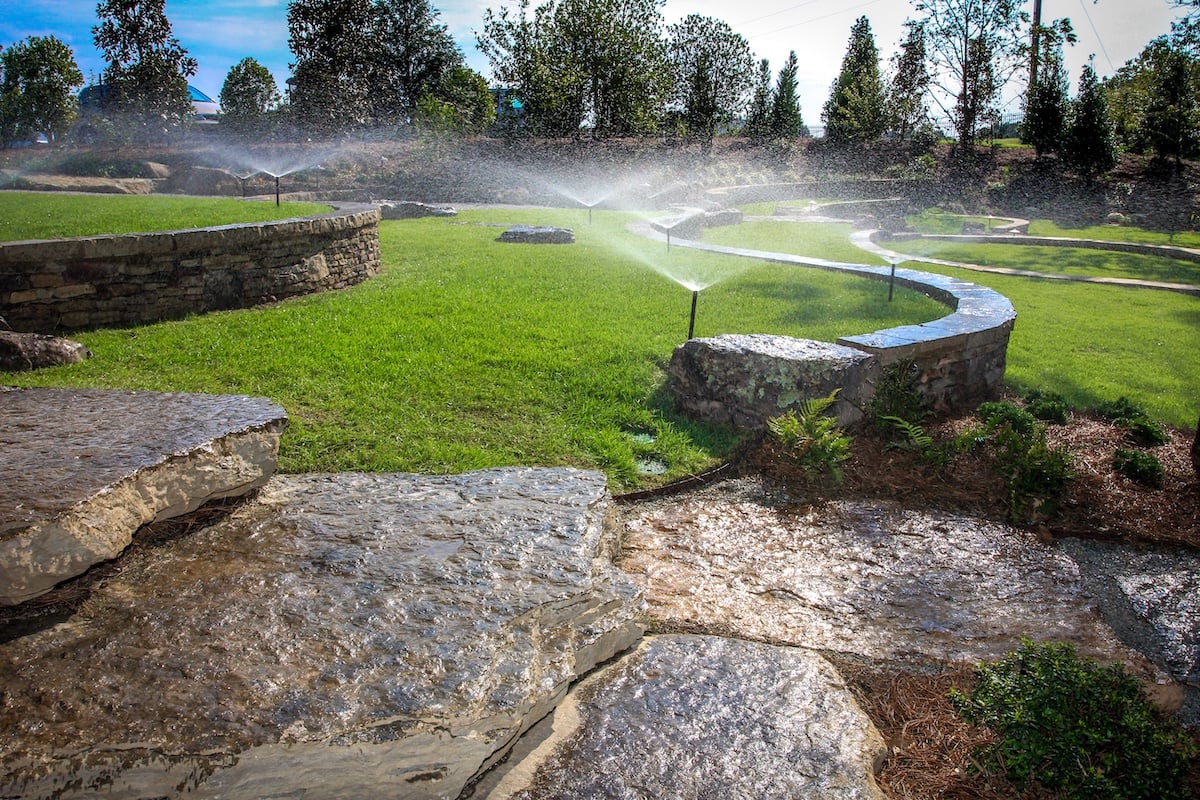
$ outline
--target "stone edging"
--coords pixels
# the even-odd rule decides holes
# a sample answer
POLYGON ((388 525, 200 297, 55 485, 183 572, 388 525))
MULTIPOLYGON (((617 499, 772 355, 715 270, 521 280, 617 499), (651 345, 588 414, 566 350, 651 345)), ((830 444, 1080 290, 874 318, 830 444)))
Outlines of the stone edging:
POLYGON ((0 243, 0 314, 12 329, 43 332, 146 323, 209 311, 246 307, 300 295, 352 286, 378 273, 380 266, 379 209, 367 204, 345 204, 335 212, 309 217, 185 230, 0 243))
MULTIPOLYGON (((956 408, 993 396, 1002 386, 1009 337, 1016 318, 1016 311, 1008 299, 991 289, 950 277, 899 267, 895 269, 895 284, 921 292, 950 307, 953 313, 926 323, 897 327, 838 339, 838 344, 874 354, 882 367, 908 360, 915 361, 922 371, 922 391, 937 408, 956 408)), ((767 261, 857 274, 880 281, 890 280, 891 267, 875 266, 703 243, 695 240, 672 238, 671 243, 677 246, 767 261)), ((630 229, 637 234, 665 241, 667 237, 648 222, 641 221, 630 224, 630 229)), ((868 241, 871 232, 859 232, 868 241)))

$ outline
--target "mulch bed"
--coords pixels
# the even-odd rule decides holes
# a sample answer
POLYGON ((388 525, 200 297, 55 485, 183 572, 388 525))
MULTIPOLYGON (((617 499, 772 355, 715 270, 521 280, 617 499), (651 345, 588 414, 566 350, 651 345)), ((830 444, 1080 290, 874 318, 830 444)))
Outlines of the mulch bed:
MULTIPOLYGON (((892 751, 877 781, 887 797, 897 800, 1049 800, 1056 796, 1034 787, 1022 792, 1001 776, 981 774, 971 756, 976 747, 990 742, 990 733, 963 722, 947 698, 951 688, 969 691, 974 681, 972 667, 948 666, 924 672, 900 666, 835 661, 892 751)), ((1192 433, 1169 429, 1170 443, 1145 449, 1155 454, 1165 469, 1162 488, 1145 488, 1113 470, 1113 453, 1117 448, 1137 449, 1126 430, 1088 414, 1074 412, 1067 425, 1051 425, 1046 436, 1051 446, 1064 446, 1071 452, 1073 475, 1055 515, 1031 525, 1045 540, 1066 536, 1098 538, 1138 546, 1200 546, 1200 484, 1191 462, 1192 433)), ((890 436, 866 424, 852 431, 853 447, 841 483, 816 480, 788 460, 768 437, 755 445, 745 457, 744 467, 757 471, 795 497, 817 502, 844 498, 892 500, 911 508, 927 508, 1007 522, 1009 496, 986 448, 978 448, 943 467, 922 463, 916 454, 889 447, 890 436)), ((935 439, 943 442, 974 423, 970 417, 934 421, 923 426, 935 439)), ((1200 762, 1195 761, 1190 785, 1194 796, 1200 797, 1200 762)), ((1192 733, 1200 744, 1200 730, 1192 733)))

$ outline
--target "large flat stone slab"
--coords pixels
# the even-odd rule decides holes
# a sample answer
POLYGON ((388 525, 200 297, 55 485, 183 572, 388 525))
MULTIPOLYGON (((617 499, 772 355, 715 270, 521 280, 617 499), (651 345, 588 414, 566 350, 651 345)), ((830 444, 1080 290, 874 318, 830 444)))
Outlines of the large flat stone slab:
POLYGON ((640 592, 612 565, 619 534, 603 474, 570 470, 510 469, 441 477, 360 474, 277 476, 226 520, 161 547, 132 554, 70 621, 1 645, 0 797, 158 797, 455 798, 471 778, 502 757, 517 736, 561 701, 570 683, 639 640, 640 592))
POLYGON ((636 652, 584 681, 555 712, 551 736, 485 792, 489 800, 558 800, 562 798, 728 798, 732 800, 761 800, 765 798, 804 798, 811 800, 874 800, 882 797, 873 777, 887 751, 883 741, 835 669, 815 652, 717 637, 672 635, 647 638, 636 652))
POLYGON ((1085 589, 1078 566, 1067 555, 1028 532, 980 519, 912 510, 883 502, 834 502, 811 507, 763 497, 758 489, 731 484, 630 509, 621 567, 645 588, 651 619, 673 629, 715 633, 831 651, 874 660, 975 662, 1000 658, 1019 647, 1023 639, 1072 642, 1082 654, 1108 661, 1125 662, 1146 674, 1158 674, 1117 639, 1085 589))
POLYGON ((15 604, 43 594, 56 584, 122 552, 142 524, 190 512, 208 501, 243 494, 263 484, 276 468, 279 440, 287 421, 285 409, 264 398, 122 391, 0 388, 0 604, 15 604))

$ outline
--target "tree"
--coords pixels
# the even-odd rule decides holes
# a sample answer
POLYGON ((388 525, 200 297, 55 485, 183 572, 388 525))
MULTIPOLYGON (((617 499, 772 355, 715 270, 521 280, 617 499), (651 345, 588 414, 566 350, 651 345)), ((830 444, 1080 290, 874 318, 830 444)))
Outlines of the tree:
POLYGON ((1038 34, 1039 44, 1036 73, 1037 78, 1027 94, 1024 124, 1022 130, 1022 141, 1033 146, 1038 159, 1051 152, 1058 152, 1065 130, 1069 100, 1067 76, 1063 63, 1062 48, 1064 42, 1073 44, 1076 40, 1068 20, 1057 20, 1051 25, 1040 29, 1038 34))
POLYGON ((463 58, 445 25, 438 22, 438 12, 430 6, 427 0, 377 0, 374 38, 379 44, 378 59, 374 66, 373 117, 380 122, 394 123, 402 120, 414 109, 422 95, 437 95, 439 87, 446 86, 455 79, 455 71, 463 66, 463 58))
POLYGON ((849 42, 839 74, 833 85, 830 96, 823 109, 822 118, 826 126, 825 139, 838 144, 863 143, 879 138, 887 128, 886 100, 878 64, 878 53, 867 17, 863 16, 857 19, 852 28, 849 42))
POLYGON ((928 45, 927 53, 933 67, 935 100, 951 119, 961 146, 973 145, 981 127, 994 115, 992 107, 1001 87, 1021 64, 1019 59, 1025 48, 1022 26, 1028 19, 1020 10, 1023 0, 913 0, 914 8, 921 14, 928 45))
POLYGON ((789 139, 807 135, 808 132, 803 120, 797 92, 798 59, 795 52, 791 51, 784 65, 780 70, 773 94, 770 118, 770 132, 773 137, 779 139, 789 139))
POLYGON ((910 139, 917 130, 928 123, 928 111, 924 101, 931 81, 927 66, 924 28, 923 24, 906 20, 907 35, 893 61, 894 71, 888 94, 888 110, 890 128, 903 140, 910 139))
POLYGON ((1173 159, 1177 167, 1184 157, 1197 153, 1200 124, 1200 100, 1197 89, 1197 66, 1195 60, 1180 49, 1171 47, 1162 54, 1153 78, 1142 124, 1150 145, 1160 159, 1173 159))
POLYGON ((597 136, 620 135, 652 132, 657 127, 669 89, 670 77, 662 35, 661 0, 550 0, 530 13, 529 0, 520 0, 517 16, 504 7, 498 14, 487 8, 483 33, 477 37, 480 49, 490 61, 494 78, 522 101, 528 130, 554 135, 579 134, 582 126, 589 123, 597 136))
POLYGON ((688 135, 707 144, 711 142, 718 126, 732 121, 745 107, 754 72, 754 60, 747 41, 724 22, 713 18, 692 14, 668 28, 668 56, 674 75, 673 101, 682 109, 688 135))
POLYGON ((231 68, 226 77, 219 95, 222 112, 222 124, 236 133, 257 134, 264 132, 271 112, 278 107, 281 99, 275 80, 270 71, 248 56, 231 68))
POLYGON ((0 132, 4 142, 31 139, 42 133, 51 143, 68 131, 76 116, 76 102, 74 91, 83 84, 83 77, 68 46, 53 36, 45 37, 31 36, 0 52, 0 132))
POLYGON ((371 0, 292 0, 288 7, 289 47, 295 57, 290 98, 291 114, 300 125, 317 134, 332 135, 368 125, 372 118, 372 93, 378 41, 372 34, 376 14, 371 0))
POLYGON ((1105 95, 1090 64, 1084 66, 1080 77, 1077 98, 1071 105, 1069 119, 1064 136, 1061 155, 1064 162, 1090 182, 1094 176, 1105 173, 1117 164, 1118 158, 1112 122, 1108 112, 1105 95))
POLYGON ((459 66, 450 70, 433 92, 428 90, 418 100, 415 110, 418 121, 435 130, 450 132, 481 132, 493 123, 496 115, 496 104, 482 75, 464 66, 459 66))
POLYGON ((197 63, 174 37, 164 9, 165 0, 103 0, 95 10, 100 23, 92 28, 95 45, 104 55, 107 65, 101 74, 105 90, 102 96, 102 104, 106 111, 128 117, 135 117, 143 132, 149 133, 153 124, 155 132, 162 132, 164 121, 168 130, 189 119, 193 111, 187 80, 196 73, 197 63))
POLYGON ((755 143, 761 143, 769 137, 770 131, 770 115, 773 104, 772 73, 769 60, 765 58, 758 62, 757 76, 754 81, 753 96, 748 110, 745 128, 746 135, 755 143))

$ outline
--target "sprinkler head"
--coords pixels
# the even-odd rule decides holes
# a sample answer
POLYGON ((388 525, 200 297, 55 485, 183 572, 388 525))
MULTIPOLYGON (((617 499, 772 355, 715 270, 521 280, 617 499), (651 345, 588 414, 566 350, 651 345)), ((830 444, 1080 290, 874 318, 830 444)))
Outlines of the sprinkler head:
POLYGON ((698 290, 693 290, 692 295, 691 308, 688 332, 687 339, 690 340, 693 338, 698 296, 698 290))

